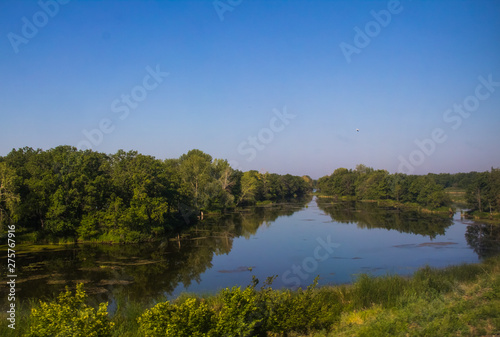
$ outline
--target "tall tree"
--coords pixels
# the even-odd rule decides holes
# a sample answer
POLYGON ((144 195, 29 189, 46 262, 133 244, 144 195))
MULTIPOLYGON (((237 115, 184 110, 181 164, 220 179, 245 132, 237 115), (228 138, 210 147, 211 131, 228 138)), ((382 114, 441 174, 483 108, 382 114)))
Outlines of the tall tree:
POLYGON ((17 214, 15 214, 15 207, 19 204, 20 200, 19 195, 16 190, 16 177, 15 170, 7 166, 6 162, 0 162, 0 228, 2 228, 4 224, 9 224, 17 220, 17 214))
POLYGON ((468 190, 467 188, 466 196, 469 207, 480 212, 482 212, 485 206, 485 200, 487 206, 488 202, 488 198, 487 197, 490 193, 489 189, 490 187, 488 183, 489 174, 488 172, 484 172, 478 174, 472 184, 470 184, 468 190))
POLYGON ((179 166, 181 177, 184 183, 190 187, 190 191, 193 201, 193 206, 198 209, 202 207, 205 196, 205 189, 212 179, 211 170, 212 157, 199 150, 195 149, 183 155, 179 158, 180 164, 179 166))
POLYGON ((231 192, 236 183, 236 178, 235 171, 229 164, 227 160, 219 159, 215 159, 212 164, 212 175, 214 179, 209 185, 210 191, 207 193, 210 199, 209 204, 209 208, 218 208, 225 209, 233 205, 235 199, 231 192))
POLYGON ((258 177, 259 173, 256 170, 248 171, 243 173, 241 180, 241 193, 237 204, 252 204, 256 202, 256 196, 258 189, 259 182, 258 181, 258 177))

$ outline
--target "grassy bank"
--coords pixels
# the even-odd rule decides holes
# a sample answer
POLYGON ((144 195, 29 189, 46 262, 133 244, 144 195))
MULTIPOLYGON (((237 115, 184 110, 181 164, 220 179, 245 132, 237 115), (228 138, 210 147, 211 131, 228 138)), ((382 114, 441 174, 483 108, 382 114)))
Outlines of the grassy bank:
POLYGON ((500 213, 498 212, 484 212, 475 211, 471 212, 465 212, 464 214, 465 218, 476 220, 480 220, 490 222, 496 223, 500 223, 500 213))
POLYGON ((448 268, 442 271, 421 270, 412 281, 423 286, 421 290, 403 295, 392 305, 383 304, 384 300, 359 310, 347 311, 342 314, 341 319, 330 332, 314 333, 310 336, 441 336, 457 335, 470 336, 476 336, 495 335, 500 333, 500 285, 499 262, 498 258, 481 265, 461 266, 448 268), (424 276, 427 272, 433 273, 437 272, 436 278, 424 276))
POLYGON ((398 276, 372 277, 363 274, 351 285, 315 287, 311 286, 304 290, 273 290, 269 281, 262 285, 257 282, 243 289, 238 288, 226 289, 215 295, 202 297, 186 294, 171 302, 160 302, 155 305, 118 299, 117 311, 111 315, 107 313, 104 305, 87 306, 84 292, 80 287, 75 293, 69 292, 62 294, 59 299, 43 304, 29 303, 16 310, 16 332, 7 327, 6 312, 2 311, 0 335, 5 336, 29 335, 36 336, 51 336, 59 329, 74 332, 70 336, 79 334, 90 335, 97 330, 99 336, 299 336, 372 336, 403 335, 418 336, 441 335, 491 335, 500 333, 500 257, 495 257, 478 264, 452 266, 444 269, 422 268, 410 278, 398 276))

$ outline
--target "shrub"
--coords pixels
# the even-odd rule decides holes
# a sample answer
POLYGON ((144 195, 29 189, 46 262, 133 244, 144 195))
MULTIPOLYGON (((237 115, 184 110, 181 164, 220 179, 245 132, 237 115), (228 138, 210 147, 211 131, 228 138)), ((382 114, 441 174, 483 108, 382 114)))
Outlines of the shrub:
POLYGON ((286 290, 269 293, 269 303, 268 305, 269 315, 267 323, 267 330, 274 333, 283 334, 291 332, 302 333, 306 333, 313 330, 320 329, 330 326, 340 313, 336 296, 327 296, 326 292, 315 289, 318 281, 318 276, 311 285, 304 291, 300 288, 296 291, 286 290))
POLYGON ((107 310, 107 303, 100 303, 98 310, 88 306, 84 302, 87 296, 83 290, 83 284, 78 284, 74 296, 67 287, 65 292, 60 294, 55 301, 47 302, 40 301, 40 305, 31 309, 31 324, 28 336, 38 337, 53 336, 59 337, 70 336, 83 336, 87 337, 102 336, 110 336, 114 324, 109 321, 107 310))
POLYGON ((255 335, 263 320, 261 310, 257 299, 256 292, 253 286, 249 286, 242 291, 240 287, 234 287, 231 289, 223 289, 219 295, 222 302, 222 306, 218 312, 216 318, 216 323, 214 336, 251 336, 255 335))
POLYGON ((138 319, 141 335, 146 336, 158 336, 195 337, 206 336, 213 326, 212 319, 213 314, 205 302, 197 300, 193 298, 189 298, 184 302, 180 304, 172 304, 168 301, 160 303, 148 310, 138 319))

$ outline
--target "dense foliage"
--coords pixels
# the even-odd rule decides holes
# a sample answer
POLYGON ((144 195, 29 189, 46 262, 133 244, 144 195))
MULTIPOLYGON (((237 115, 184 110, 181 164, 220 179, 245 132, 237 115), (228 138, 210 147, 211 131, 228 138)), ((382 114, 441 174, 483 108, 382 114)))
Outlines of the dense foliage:
POLYGON ((494 169, 492 168, 490 172, 485 172, 477 173, 471 183, 467 187, 466 196, 469 207, 474 211, 485 212, 500 212, 500 169, 494 169))
POLYGON ((233 169, 226 160, 215 159, 199 150, 192 150, 177 159, 162 160, 133 151, 127 152, 121 150, 111 155, 88 150, 82 151, 70 146, 60 146, 46 151, 24 148, 11 151, 6 157, 0 157, 0 226, 4 229, 6 224, 16 224, 18 232, 32 232, 34 241, 41 236, 72 237, 84 240, 96 239, 102 241, 135 241, 160 235, 169 230, 176 224, 188 223, 202 211, 222 210, 245 204, 254 204, 260 201, 278 201, 304 196, 310 189, 310 182, 298 176, 261 173, 255 171, 243 172, 233 169))
POLYGON ((471 211, 484 212, 500 212, 500 169, 491 168, 491 171, 481 172, 458 173, 452 174, 447 173, 435 174, 429 174, 436 182, 446 188, 453 188, 457 190, 461 190, 466 192, 465 196, 467 207, 471 209, 471 211))
POLYGON ((479 173, 472 171, 474 172, 462 173, 453 173, 455 174, 447 173, 441 173, 437 174, 429 173, 428 176, 432 178, 437 183, 445 188, 455 188, 464 190, 468 188, 474 181, 479 173))
POLYGON ((450 199, 445 192, 445 188, 463 195, 463 204, 472 212, 477 215, 483 215, 500 212, 500 169, 493 168, 488 172, 451 173, 429 174, 421 176, 400 174, 401 173, 391 174, 384 170, 376 170, 359 164, 354 171, 343 168, 336 169, 330 176, 324 176, 317 181, 316 188, 323 194, 342 198, 350 198, 356 200, 392 200, 405 203, 416 203, 428 208, 437 208, 450 205, 450 199))
POLYGON ((423 206, 431 208, 437 208, 450 205, 450 200, 444 191, 443 187, 435 182, 431 177, 427 176, 406 175, 398 173, 394 174, 390 174, 384 170, 376 170, 362 165, 358 165, 355 170, 349 170, 345 168, 338 168, 329 176, 325 176, 319 179, 317 183, 318 190, 323 194, 338 197, 349 197, 360 200, 382 200, 387 199, 405 203, 416 203, 423 206))
POLYGON ((31 309, 31 324, 28 336, 33 337, 53 337, 76 336, 99 337, 111 336, 111 333, 114 323, 109 320, 107 309, 108 303, 101 303, 97 311, 92 307, 88 306, 85 302, 87 296, 83 288, 83 284, 79 283, 76 288, 75 295, 68 289, 58 296, 57 300, 49 302, 42 302, 41 300, 39 305, 31 309))

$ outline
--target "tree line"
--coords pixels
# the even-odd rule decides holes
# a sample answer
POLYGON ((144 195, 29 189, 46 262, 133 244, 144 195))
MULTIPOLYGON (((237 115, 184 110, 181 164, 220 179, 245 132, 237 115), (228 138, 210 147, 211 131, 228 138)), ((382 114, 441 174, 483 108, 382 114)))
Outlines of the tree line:
POLYGON ((454 188, 464 190, 467 204, 467 206, 471 211, 486 212, 500 212, 500 168, 491 168, 491 171, 479 172, 458 173, 454 174, 445 173, 437 174, 429 174, 436 182, 446 188, 454 188))
POLYGON ((400 173, 390 174, 385 170, 376 170, 361 164, 356 166, 356 169, 337 168, 331 175, 322 177, 318 179, 316 187, 323 194, 339 198, 346 197, 357 200, 391 200, 402 203, 415 203, 430 208, 448 207, 452 202, 445 192, 443 186, 438 184, 429 176, 408 175, 400 173))
POLYGON ((350 197, 357 200, 392 200, 405 203, 415 203, 430 208, 450 207, 451 201, 444 189, 464 190, 468 208, 472 211, 485 212, 500 212, 500 168, 493 168, 489 171, 479 172, 457 173, 453 174, 447 173, 420 175, 408 175, 399 173, 391 174, 384 170, 378 170, 362 165, 357 165, 355 170, 343 168, 336 169, 331 175, 322 177, 316 182, 316 188, 323 194, 338 197, 350 197))
POLYGON ((469 208, 473 211, 486 212, 492 213, 493 212, 500 212, 500 169, 496 169, 492 168, 490 172, 484 172, 476 173, 474 178, 471 183, 467 186, 466 193, 466 197, 469 208))
POLYGON ((312 180, 307 177, 261 173, 254 171, 243 172, 233 169, 225 159, 213 159, 210 155, 195 149, 175 159, 160 160, 152 156, 140 154, 136 151, 118 151, 114 154, 106 154, 90 150, 82 151, 70 146, 59 146, 45 151, 28 147, 13 150, 7 155, 0 158, 0 224, 3 231, 8 224, 15 224, 18 232, 32 232, 35 238, 47 235, 58 237, 75 237, 82 240, 97 239, 104 241, 137 241, 146 237, 157 236, 196 219, 201 211, 222 211, 239 206, 250 205, 265 201, 281 201, 304 196, 312 189, 312 180))

